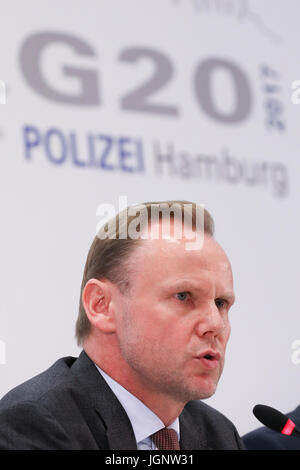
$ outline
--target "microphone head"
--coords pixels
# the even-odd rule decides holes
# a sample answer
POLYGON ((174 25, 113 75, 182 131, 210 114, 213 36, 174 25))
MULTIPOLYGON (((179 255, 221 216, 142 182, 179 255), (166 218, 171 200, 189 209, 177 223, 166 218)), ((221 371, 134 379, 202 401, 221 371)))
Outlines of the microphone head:
POLYGON ((258 420, 263 424, 273 430, 281 433, 291 435, 296 425, 285 415, 279 411, 271 407, 266 405, 258 404, 253 409, 253 413, 258 420))

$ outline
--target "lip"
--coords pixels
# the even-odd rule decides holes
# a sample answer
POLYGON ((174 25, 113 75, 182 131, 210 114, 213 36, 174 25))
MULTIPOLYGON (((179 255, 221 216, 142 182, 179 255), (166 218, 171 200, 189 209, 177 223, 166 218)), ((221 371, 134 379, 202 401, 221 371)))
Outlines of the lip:
POLYGON ((221 354, 218 352, 211 349, 207 350, 206 350, 195 357, 196 359, 200 360, 201 364, 206 368, 209 369, 213 369, 217 367, 221 358, 221 354), (210 356, 210 358, 206 358, 205 356, 210 356))

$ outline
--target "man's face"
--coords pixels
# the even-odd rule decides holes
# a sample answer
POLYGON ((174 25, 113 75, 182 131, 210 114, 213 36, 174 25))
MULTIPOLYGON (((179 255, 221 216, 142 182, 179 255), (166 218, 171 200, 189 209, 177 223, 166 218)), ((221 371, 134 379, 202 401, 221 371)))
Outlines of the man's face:
POLYGON ((191 400, 206 398, 214 393, 223 368, 226 345, 230 335, 230 326, 228 313, 234 299, 232 273, 230 264, 224 252, 215 240, 205 235, 202 249, 195 251, 187 251, 185 247, 186 240, 144 240, 131 256, 131 260, 133 268, 130 293, 121 297, 118 303, 117 333, 121 354, 139 384, 147 390, 171 395, 175 399, 185 403, 191 400), (206 353, 212 357, 205 358, 206 353))

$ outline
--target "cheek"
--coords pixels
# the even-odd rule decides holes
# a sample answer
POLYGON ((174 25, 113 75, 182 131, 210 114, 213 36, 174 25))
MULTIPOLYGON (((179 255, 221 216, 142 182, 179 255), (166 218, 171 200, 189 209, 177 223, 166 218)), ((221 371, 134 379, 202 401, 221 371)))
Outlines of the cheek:
POLYGON ((144 302, 132 303, 129 305, 128 310, 126 314, 130 317, 130 325, 133 330, 138 334, 144 337, 151 337, 158 338, 164 334, 164 323, 162 319, 163 316, 157 306, 153 306, 150 302, 144 302))
POLYGON ((186 317, 184 318, 182 314, 178 314, 168 305, 166 306, 165 302, 153 301, 153 299, 147 298, 141 296, 143 300, 129 302, 127 313, 130 317, 130 328, 133 334, 137 335, 146 339, 153 341, 153 348, 156 345, 165 345, 165 349, 169 351, 177 346, 179 350, 181 345, 186 343, 192 334, 193 328, 192 322, 188 322, 186 317))

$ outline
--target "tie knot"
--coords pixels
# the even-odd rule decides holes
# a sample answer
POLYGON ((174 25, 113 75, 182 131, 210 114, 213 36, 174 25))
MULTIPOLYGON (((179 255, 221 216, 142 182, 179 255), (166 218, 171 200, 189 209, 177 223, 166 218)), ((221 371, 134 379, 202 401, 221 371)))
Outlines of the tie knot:
POLYGON ((172 429, 164 428, 157 432, 152 435, 151 437, 154 443, 159 450, 180 450, 180 448, 176 431, 172 429))

